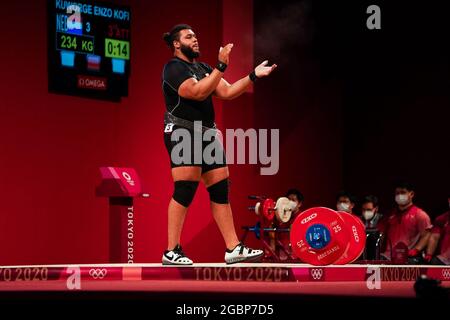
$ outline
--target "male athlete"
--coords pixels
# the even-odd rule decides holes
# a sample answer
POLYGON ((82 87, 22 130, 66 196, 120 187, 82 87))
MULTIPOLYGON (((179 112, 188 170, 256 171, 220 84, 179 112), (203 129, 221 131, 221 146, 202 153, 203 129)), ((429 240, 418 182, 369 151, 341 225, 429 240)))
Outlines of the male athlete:
MULTIPOLYGON (((162 263, 169 265, 190 265, 194 262, 183 253, 180 243, 180 237, 187 210, 193 199, 197 188, 200 181, 204 183, 209 193, 212 213, 226 244, 225 262, 229 264, 238 262, 259 260, 263 254, 263 250, 255 250, 247 247, 239 241, 234 227, 232 212, 228 198, 228 168, 225 161, 225 155, 222 148, 215 162, 211 163, 202 158, 200 162, 195 161, 195 150, 191 150, 188 154, 182 154, 183 163, 173 157, 172 151, 181 140, 180 129, 190 133, 192 140, 192 145, 196 145, 195 136, 195 131, 215 130, 214 111, 212 96, 227 100, 233 99, 244 93, 249 86, 259 78, 267 76, 275 69, 276 65, 268 66, 267 60, 260 64, 248 75, 232 84, 228 83, 223 77, 228 64, 233 44, 228 44, 219 50, 218 61, 214 68, 197 60, 200 55, 200 49, 197 37, 191 27, 184 24, 173 26, 170 32, 164 34, 163 38, 173 52, 173 57, 164 67, 162 77, 162 85, 166 106, 164 136, 165 144, 171 159, 171 171, 174 183, 174 192, 168 207, 168 246, 162 257, 162 263), (201 127, 194 126, 196 121, 201 121, 201 127)), ((201 155, 206 145, 205 141, 200 141, 201 155)))

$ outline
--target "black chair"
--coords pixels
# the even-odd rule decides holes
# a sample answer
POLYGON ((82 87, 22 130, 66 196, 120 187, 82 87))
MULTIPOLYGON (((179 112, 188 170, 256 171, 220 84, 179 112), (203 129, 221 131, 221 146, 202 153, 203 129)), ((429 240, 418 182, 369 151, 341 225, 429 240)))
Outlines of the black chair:
POLYGON ((366 244, 365 249, 363 253, 363 259, 366 260, 375 260, 377 261, 382 260, 381 254, 384 243, 384 234, 375 229, 366 229, 366 244))

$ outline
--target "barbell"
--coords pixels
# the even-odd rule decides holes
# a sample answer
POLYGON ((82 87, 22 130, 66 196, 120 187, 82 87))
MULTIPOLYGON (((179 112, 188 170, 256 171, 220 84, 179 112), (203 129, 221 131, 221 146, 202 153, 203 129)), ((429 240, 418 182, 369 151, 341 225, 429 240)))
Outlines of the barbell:
POLYGON ((291 226, 290 236, 291 246, 294 254, 302 261, 313 265, 346 264, 353 262, 361 255, 364 250, 366 240, 365 231, 365 227, 361 220, 356 216, 346 212, 338 211, 323 207, 314 207, 301 212, 294 221, 291 226))

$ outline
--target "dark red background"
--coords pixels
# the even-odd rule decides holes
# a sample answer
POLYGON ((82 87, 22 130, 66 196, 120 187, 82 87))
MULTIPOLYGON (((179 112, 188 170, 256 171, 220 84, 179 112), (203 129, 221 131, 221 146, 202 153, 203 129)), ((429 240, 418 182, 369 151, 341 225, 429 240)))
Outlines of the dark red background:
MULTIPOLYGON (((250 71, 250 66, 267 58, 280 65, 272 77, 263 80, 236 101, 222 103, 215 101, 220 128, 280 128, 280 170, 276 176, 259 176, 259 166, 230 165, 232 187, 231 200, 237 228, 244 224, 255 224, 255 218, 246 208, 254 203, 246 199, 248 194, 265 194, 276 198, 293 186, 300 188, 306 197, 305 206, 333 206, 335 193, 344 187, 358 194, 369 190, 383 196, 385 209, 391 205, 392 183, 401 176, 413 180, 419 187, 419 203, 433 214, 437 214, 448 193, 448 116, 449 53, 438 33, 442 26, 425 24, 413 30, 396 28, 392 12, 386 15, 386 28, 374 35, 365 28, 365 6, 353 7, 310 5, 308 31, 299 38, 281 33, 283 27, 267 29, 269 18, 289 22, 290 3, 275 7, 268 1, 215 0, 158 2, 132 0, 119 2, 132 6, 132 71, 129 83, 129 97, 115 103, 51 94, 47 90, 46 0, 6 2, 2 5, 2 33, 0 91, 0 158, 2 206, 0 216, 0 264, 101 263, 108 261, 108 208, 106 199, 95 197, 94 190, 99 181, 99 166, 123 166, 136 168, 151 198, 136 200, 136 262, 158 262, 165 247, 167 234, 166 210, 172 191, 169 162, 162 138, 162 119, 164 107, 160 84, 161 69, 171 54, 161 41, 161 34, 178 22, 190 23, 198 33, 204 61, 214 65, 219 46, 231 41, 235 43, 232 59, 226 78, 234 80, 250 71), (355 19, 340 19, 339 10, 355 19), (270 44, 279 43, 275 51, 270 44)), ((210 212, 207 193, 201 186, 188 215, 183 236, 183 245, 194 261, 223 261, 224 245, 210 212)))

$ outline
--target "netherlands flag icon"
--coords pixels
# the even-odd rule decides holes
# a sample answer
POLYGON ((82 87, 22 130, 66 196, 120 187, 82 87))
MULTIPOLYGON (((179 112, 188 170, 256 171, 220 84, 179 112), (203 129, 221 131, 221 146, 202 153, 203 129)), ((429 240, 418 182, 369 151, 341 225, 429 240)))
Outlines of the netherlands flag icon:
POLYGON ((95 55, 87 55, 87 66, 88 70, 97 71, 99 71, 100 70, 101 56, 95 55))

